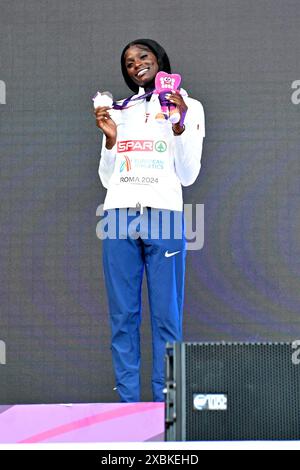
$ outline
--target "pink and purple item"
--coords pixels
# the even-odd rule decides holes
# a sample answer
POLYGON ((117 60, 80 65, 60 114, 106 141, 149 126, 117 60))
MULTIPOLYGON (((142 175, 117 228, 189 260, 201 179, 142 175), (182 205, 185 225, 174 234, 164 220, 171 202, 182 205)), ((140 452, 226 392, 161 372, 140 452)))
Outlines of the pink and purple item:
POLYGON ((168 99, 168 95, 172 93, 177 91, 181 82, 181 76, 178 74, 169 74, 165 72, 161 71, 157 73, 155 80, 155 92, 159 94, 159 98, 162 112, 157 114, 156 117, 157 120, 162 122, 168 118, 172 124, 178 123, 180 120, 180 114, 177 110, 175 105, 171 103, 168 99))

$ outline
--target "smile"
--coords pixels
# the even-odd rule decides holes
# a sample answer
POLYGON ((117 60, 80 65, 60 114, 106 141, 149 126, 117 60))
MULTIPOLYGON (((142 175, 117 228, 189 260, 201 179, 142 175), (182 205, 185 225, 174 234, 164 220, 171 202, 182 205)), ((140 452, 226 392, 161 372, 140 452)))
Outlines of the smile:
POLYGON ((149 68, 143 68, 143 69, 139 71, 136 75, 136 77, 141 77, 146 73, 148 72, 149 68))

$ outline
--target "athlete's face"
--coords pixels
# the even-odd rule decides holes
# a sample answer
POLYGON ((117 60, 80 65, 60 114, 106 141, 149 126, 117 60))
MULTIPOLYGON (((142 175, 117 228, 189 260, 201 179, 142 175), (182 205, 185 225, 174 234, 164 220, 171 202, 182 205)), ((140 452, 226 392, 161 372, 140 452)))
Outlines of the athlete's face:
POLYGON ((129 76, 132 80, 135 83, 139 86, 143 87, 153 81, 157 73, 159 68, 158 64, 157 59, 154 53, 144 45, 134 45, 127 49, 124 56, 126 69, 129 76))

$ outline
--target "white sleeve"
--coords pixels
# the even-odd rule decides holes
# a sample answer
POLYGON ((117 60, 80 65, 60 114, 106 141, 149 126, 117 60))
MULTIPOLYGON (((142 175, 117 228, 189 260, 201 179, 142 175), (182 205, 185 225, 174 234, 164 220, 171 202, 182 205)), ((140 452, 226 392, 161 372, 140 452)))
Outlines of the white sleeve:
POLYGON ((205 120, 203 106, 199 101, 189 98, 187 102, 188 108, 184 124, 185 124, 185 131, 179 136, 174 136, 174 155, 175 171, 180 181, 183 186, 188 186, 194 183, 200 171, 203 141, 205 134, 205 120))
POLYGON ((103 134, 101 157, 99 165, 98 174, 103 185, 107 190, 109 183, 109 181, 114 171, 115 164, 116 158, 116 149, 117 145, 116 144, 110 149, 106 149, 106 136, 103 134))

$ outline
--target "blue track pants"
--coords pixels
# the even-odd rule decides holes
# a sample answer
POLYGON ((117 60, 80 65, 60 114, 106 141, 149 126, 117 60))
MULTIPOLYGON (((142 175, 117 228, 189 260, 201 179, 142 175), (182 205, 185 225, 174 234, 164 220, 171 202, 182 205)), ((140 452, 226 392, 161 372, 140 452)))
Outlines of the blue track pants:
POLYGON ((146 273, 151 319, 153 354, 152 373, 152 388, 154 401, 164 401, 163 391, 165 384, 165 369, 164 359, 166 342, 182 341, 182 318, 183 312, 186 245, 184 233, 184 224, 183 213, 164 210, 145 208, 144 213, 135 212, 133 217, 129 215, 128 209, 114 209, 105 212, 114 212, 116 219, 117 238, 106 237, 103 241, 103 262, 105 281, 108 298, 112 336, 112 353, 117 389, 122 402, 140 402, 140 338, 141 308, 141 294, 143 274, 145 269, 146 273), (140 224, 132 229, 131 222, 139 216, 140 224), (120 223, 119 221, 125 215, 128 221, 120 223), (163 232, 169 222, 169 234, 163 232))

